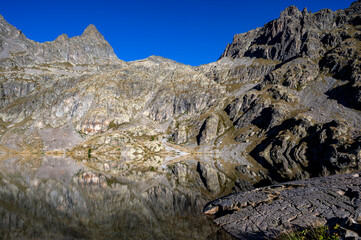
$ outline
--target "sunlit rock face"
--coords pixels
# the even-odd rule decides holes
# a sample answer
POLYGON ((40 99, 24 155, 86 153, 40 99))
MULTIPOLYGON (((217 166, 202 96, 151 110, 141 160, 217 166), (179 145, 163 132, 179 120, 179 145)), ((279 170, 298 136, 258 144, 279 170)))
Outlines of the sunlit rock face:
POLYGON ((227 237, 202 216, 203 205, 210 200, 232 193, 279 182, 360 170, 361 151, 360 76, 360 1, 343 10, 336 11, 324 10, 314 13, 291 7, 282 12, 280 18, 247 33, 237 34, 218 61, 197 67, 193 67, 157 56, 131 62, 119 60, 103 36, 91 24, 82 35, 70 38, 63 34, 52 42, 38 43, 28 39, 18 30, 0 17, 0 152, 1 176, 0 195, 1 233, 8 238, 34 237, 55 238, 108 238, 191 239, 222 238, 227 237))

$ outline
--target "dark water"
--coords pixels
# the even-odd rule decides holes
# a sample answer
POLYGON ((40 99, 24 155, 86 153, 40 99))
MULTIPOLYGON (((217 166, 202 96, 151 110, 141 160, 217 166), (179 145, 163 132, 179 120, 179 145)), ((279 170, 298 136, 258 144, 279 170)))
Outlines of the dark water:
POLYGON ((154 174, 150 177, 142 177, 142 173, 132 176, 115 178, 107 173, 94 169, 80 161, 68 157, 30 156, 8 156, 0 159, 0 239, 7 239, 229 239, 228 235, 221 231, 202 215, 203 205, 209 200, 199 192, 195 192, 190 189, 177 187, 171 183, 167 174, 154 174))

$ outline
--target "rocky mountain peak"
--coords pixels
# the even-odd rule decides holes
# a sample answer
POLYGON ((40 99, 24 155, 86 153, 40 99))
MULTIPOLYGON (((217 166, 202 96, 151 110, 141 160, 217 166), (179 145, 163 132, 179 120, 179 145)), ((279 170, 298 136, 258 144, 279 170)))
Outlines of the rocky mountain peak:
POLYGON ((99 40, 104 41, 104 37, 103 36, 97 29, 93 24, 90 24, 84 31, 81 36, 82 38, 86 38, 94 40, 99 40))
POLYGON ((5 26, 10 25, 0 13, 0 28, 3 28, 5 26))
POLYGON ((19 30, 10 24, 2 17, 0 19, 0 60, 3 59, 0 66, 5 67, 12 67, 16 66, 21 67, 36 64, 60 62, 69 62, 75 65, 80 64, 101 64, 110 60, 118 61, 118 59, 109 43, 105 39, 102 34, 98 31, 94 25, 90 24, 84 31, 81 36, 78 36, 70 38, 65 34, 60 35, 53 41, 41 43, 30 40, 19 30))
POLYGON ((361 0, 356 0, 358 1, 354 1, 351 5, 350 8, 355 8, 353 7, 360 6, 361 4, 361 0))
POLYGON ((350 6, 350 7, 346 9, 346 13, 349 14, 353 14, 360 13, 361 11, 361 1, 360 0, 353 2, 350 6))
POLYGON ((310 13, 304 8, 302 12, 295 6, 291 6, 282 11, 279 18, 268 23, 255 31, 236 35, 232 43, 228 45, 222 57, 230 57, 235 58, 244 57, 259 58, 282 61, 301 56, 306 56, 317 61, 330 47, 334 47, 342 42, 347 36, 352 37, 345 29, 342 33, 335 34, 332 30, 341 28, 346 25, 355 26, 360 25, 361 21, 359 14, 361 11, 361 1, 356 1, 348 8, 344 10, 333 11, 329 9, 323 9, 314 13, 310 13), (326 39, 333 39, 332 41, 326 39))
POLYGON ((289 16, 290 17, 295 16, 293 17, 298 17, 302 15, 300 10, 295 6, 292 6, 294 5, 288 7, 283 11, 282 11, 280 16, 281 18, 289 16))
POLYGON ((304 15, 308 14, 308 10, 305 6, 303 10, 302 11, 303 16, 304 15))
POLYGON ((11 25, 6 21, 2 15, 0 15, 0 31, 4 36, 9 37, 9 33, 10 35, 15 34, 19 31, 19 30, 15 28, 15 27, 11 25))
POLYGON ((64 33, 64 34, 58 36, 58 37, 54 40, 60 42, 64 42, 69 40, 69 36, 68 38, 67 34, 64 33))

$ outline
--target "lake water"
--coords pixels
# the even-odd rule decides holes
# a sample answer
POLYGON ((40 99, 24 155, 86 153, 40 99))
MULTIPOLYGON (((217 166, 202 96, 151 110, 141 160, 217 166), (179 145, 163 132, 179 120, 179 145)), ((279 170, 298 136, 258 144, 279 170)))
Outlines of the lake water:
POLYGON ((0 239, 166 239, 229 239, 228 235, 221 231, 202 214, 203 207, 210 197, 200 191, 194 191, 188 188, 181 187, 173 183, 170 175, 150 172, 134 172, 123 177, 120 171, 116 178, 106 170, 113 167, 103 163, 104 172, 93 166, 97 164, 88 164, 89 160, 75 160, 69 157, 37 156, 1 156, 0 163, 0 239))

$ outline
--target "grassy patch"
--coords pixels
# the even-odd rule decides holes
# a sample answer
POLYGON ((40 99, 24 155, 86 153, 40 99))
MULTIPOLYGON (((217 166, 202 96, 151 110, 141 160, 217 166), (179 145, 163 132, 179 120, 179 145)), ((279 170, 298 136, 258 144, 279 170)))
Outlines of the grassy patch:
POLYGON ((278 240, 341 240, 340 236, 336 232, 340 225, 336 225, 331 231, 327 226, 316 227, 314 228, 310 228, 298 231, 289 233, 285 233, 276 238, 278 240))
POLYGON ((110 178, 106 178, 107 185, 111 187, 113 184, 118 183, 120 182, 114 177, 112 175, 110 178))
POLYGON ((120 124, 116 124, 113 119, 109 124, 108 129, 112 129, 115 130, 119 128, 120 124))
POLYGON ((88 150, 88 156, 89 160, 91 157, 91 153, 92 151, 90 147, 88 150))

